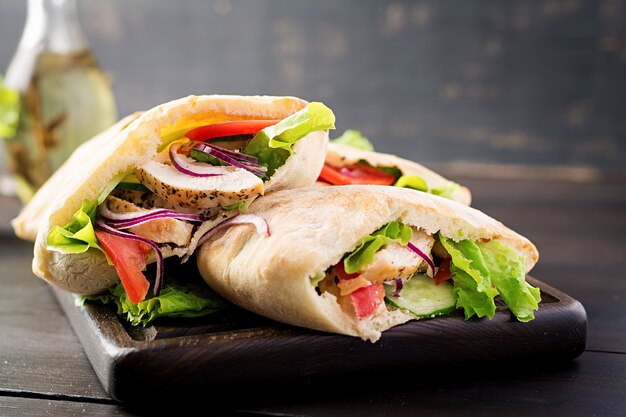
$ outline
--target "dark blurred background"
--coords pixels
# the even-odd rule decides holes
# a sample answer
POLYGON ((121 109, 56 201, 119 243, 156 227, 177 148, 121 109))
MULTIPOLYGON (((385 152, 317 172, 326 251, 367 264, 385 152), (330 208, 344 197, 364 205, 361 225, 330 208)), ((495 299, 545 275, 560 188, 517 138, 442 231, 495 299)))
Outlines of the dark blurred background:
MULTIPOLYGON (((624 178, 626 159, 626 0, 477 1, 281 0, 78 0, 81 23, 95 55, 112 82, 120 116, 190 94, 255 94, 292 95, 322 101, 334 110, 338 121, 334 137, 347 128, 359 129, 382 150, 435 166, 461 166, 479 177, 484 165, 513 168, 522 165, 558 168, 563 176, 578 175, 583 179, 599 168, 624 178)), ((0 72, 4 72, 18 44, 26 14, 26 1, 0 0, 0 72)))

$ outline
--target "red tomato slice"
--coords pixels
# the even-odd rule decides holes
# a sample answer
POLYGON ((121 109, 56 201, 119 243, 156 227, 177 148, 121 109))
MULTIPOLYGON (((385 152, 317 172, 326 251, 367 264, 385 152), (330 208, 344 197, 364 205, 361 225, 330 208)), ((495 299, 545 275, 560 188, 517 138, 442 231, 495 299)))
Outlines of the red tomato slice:
POLYGON ((357 316, 360 320, 372 314, 383 301, 385 295, 385 291, 382 283, 377 282, 365 287, 359 288, 350 294, 357 316))
POLYGON ((450 267, 451 258, 446 258, 441 261, 438 270, 434 277, 436 285, 438 285, 452 278, 451 274, 450 267))
POLYGON ((240 121, 233 121, 202 126, 191 130, 185 136, 191 140, 200 141, 206 141, 214 138, 244 134, 255 134, 264 128, 270 126, 277 124, 280 120, 242 120, 240 121))
POLYGON ((345 270, 345 266, 343 260, 340 263, 335 266, 335 272, 341 281, 342 280, 346 280, 353 279, 359 276, 359 274, 358 273, 348 274, 345 270))
POLYGON ((95 231, 99 243, 112 261, 130 301, 135 304, 145 299, 150 285, 142 271, 146 268, 147 261, 147 257, 151 250, 149 246, 141 242, 116 236, 100 230, 95 231))
POLYGON ((320 174, 320 179, 335 185, 367 184, 374 185, 392 185, 396 182, 396 178, 392 175, 373 167, 363 164, 357 164, 346 166, 341 168, 337 168, 325 163, 320 174))

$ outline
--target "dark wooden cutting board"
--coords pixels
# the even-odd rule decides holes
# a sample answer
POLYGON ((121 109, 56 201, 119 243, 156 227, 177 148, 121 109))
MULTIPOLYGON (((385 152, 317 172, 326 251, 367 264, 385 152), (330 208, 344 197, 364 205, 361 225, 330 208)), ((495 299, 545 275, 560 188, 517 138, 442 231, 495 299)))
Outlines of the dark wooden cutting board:
POLYGON ((280 381, 309 381, 318 377, 357 375, 358 373, 479 363, 571 360, 583 352, 586 341, 587 319, 585 310, 579 302, 542 282, 529 277, 528 281, 542 290, 542 301, 535 320, 524 324, 514 320, 505 305, 499 307, 493 320, 473 319, 465 321, 461 313, 409 322, 386 331, 378 342, 373 343, 352 337, 319 332, 280 324, 235 308, 217 315, 196 319, 162 321, 157 325, 146 327, 131 327, 121 322, 110 306, 90 303, 77 308, 74 295, 58 290, 54 291, 104 388, 116 400, 127 401, 137 397, 139 391, 149 392, 152 398, 159 393, 199 386, 234 386, 238 384, 280 381))

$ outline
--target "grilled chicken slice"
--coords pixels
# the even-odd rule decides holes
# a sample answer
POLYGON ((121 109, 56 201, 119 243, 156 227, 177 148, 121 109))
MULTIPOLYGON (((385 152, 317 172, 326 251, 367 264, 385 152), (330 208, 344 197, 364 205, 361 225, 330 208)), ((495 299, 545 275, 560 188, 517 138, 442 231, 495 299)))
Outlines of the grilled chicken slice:
POLYGON ((127 190, 121 189, 119 190, 114 190, 112 195, 121 199, 132 203, 141 208, 147 209, 162 208, 175 210, 184 214, 197 214, 208 218, 212 218, 220 213, 221 207, 217 207, 202 209, 196 209, 182 208, 170 203, 151 191, 141 192, 143 191, 127 190))
POLYGON ((123 189, 116 189, 110 194, 113 196, 132 203, 140 208, 149 209, 160 208, 173 209, 174 207, 166 201, 157 195, 149 191, 144 192, 142 191, 123 189))
MULTIPOLYGON (((405 279, 409 278, 417 272, 421 265, 426 263, 422 258, 410 249, 397 243, 393 243, 385 246, 375 254, 374 262, 367 266, 359 272, 361 277, 372 282, 382 282, 397 278, 405 279)), ((430 254, 432 248, 435 241, 433 237, 424 231, 413 228, 413 236, 410 242, 426 254, 430 254)))
MULTIPOLYGON (((157 243, 172 243, 178 246, 184 246, 188 245, 192 237, 193 225, 185 221, 171 218, 162 218, 160 219, 155 219, 128 229, 128 231, 157 243)), ((106 201, 107 206, 113 213, 123 213, 147 211, 130 202, 111 196, 109 196, 106 201)))
POLYGON ((135 174, 141 183, 156 194, 181 211, 188 211, 202 212, 209 208, 234 204, 243 200, 251 200, 264 193, 263 181, 253 174, 243 169, 230 166, 222 166, 208 167, 202 163, 203 169, 207 172, 214 172, 222 175, 211 177, 196 177, 184 174, 170 164, 151 160, 137 169, 135 174))
MULTIPOLYGON (((340 281, 337 285, 340 295, 345 296, 360 288, 369 286, 373 282, 385 282, 397 278, 405 280, 411 277, 417 272, 426 268, 427 265, 420 256, 407 247, 396 243, 385 246, 376 253, 373 262, 358 272, 358 276, 352 279, 340 281)), ((435 238, 423 231, 412 227, 413 235, 410 242, 426 254, 430 254, 432 248, 435 242, 435 238)), ((334 282, 335 273, 333 269, 329 277, 320 283, 325 285, 325 289, 334 282)))

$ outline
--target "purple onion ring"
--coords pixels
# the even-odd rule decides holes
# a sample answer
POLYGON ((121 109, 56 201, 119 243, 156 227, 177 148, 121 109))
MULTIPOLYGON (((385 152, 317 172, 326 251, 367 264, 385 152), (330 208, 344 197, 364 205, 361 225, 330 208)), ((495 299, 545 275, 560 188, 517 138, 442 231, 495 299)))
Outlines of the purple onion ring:
POLYGON ((177 151, 179 147, 179 144, 171 144, 169 151, 170 159, 174 167, 180 172, 187 175, 195 177, 210 177, 221 176, 224 174, 202 172, 207 166, 197 166, 184 160, 181 156, 178 155, 177 151))
POLYGON ((434 277, 435 271, 435 266, 433 260, 427 255, 413 244, 410 242, 408 242, 407 247, 420 256, 429 266, 432 272, 432 273, 434 277))
POLYGON ((197 246, 200 246, 217 233, 231 226, 239 224, 252 224, 256 227, 257 233, 269 236, 271 235, 270 227, 266 220, 259 216, 252 214, 241 214, 222 222, 205 233, 199 240, 197 246))

